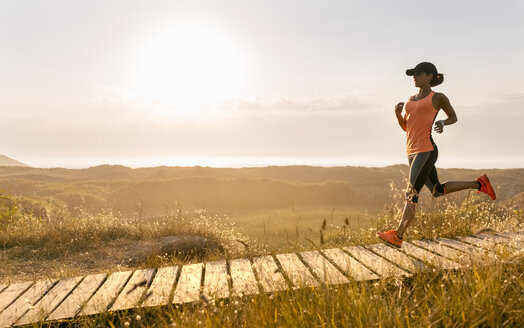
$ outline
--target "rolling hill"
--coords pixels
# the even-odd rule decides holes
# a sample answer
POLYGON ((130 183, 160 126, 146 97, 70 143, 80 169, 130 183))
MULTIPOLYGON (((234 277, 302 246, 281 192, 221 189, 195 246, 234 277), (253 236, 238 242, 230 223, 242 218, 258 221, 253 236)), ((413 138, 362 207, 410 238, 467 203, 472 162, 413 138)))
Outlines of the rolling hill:
POLYGON ((27 167, 29 166, 25 164, 8 157, 0 154, 0 166, 16 166, 27 167))
MULTIPOLYGON (((0 190, 7 194, 45 203, 56 202, 70 209, 81 208, 91 210, 110 209, 125 213, 134 213, 138 206, 149 215, 161 214, 181 205, 184 209, 203 208, 219 211, 278 208, 295 206, 345 206, 375 209, 390 201, 391 192, 390 183, 394 183, 398 189, 397 193, 401 194, 407 174, 407 165, 398 165, 383 167, 348 167, 278 166, 247 168, 173 167, 140 168, 136 169, 113 165, 104 165, 85 169, 70 169, 56 168, 48 169, 25 167, 0 167, 0 190)), ((524 169, 493 169, 483 170, 461 169, 439 169, 440 181, 455 180, 473 180, 484 172, 488 174, 497 192, 497 201, 519 202, 519 194, 524 192, 524 169)), ((425 190, 425 199, 432 198, 425 190)), ((457 196, 467 197, 466 191, 457 196)))

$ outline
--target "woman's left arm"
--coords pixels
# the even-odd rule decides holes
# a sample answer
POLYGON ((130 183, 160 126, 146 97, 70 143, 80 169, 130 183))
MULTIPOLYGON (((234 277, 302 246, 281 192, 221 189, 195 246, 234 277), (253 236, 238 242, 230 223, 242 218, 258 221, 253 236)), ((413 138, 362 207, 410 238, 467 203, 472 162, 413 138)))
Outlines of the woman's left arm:
POLYGON ((436 93, 435 96, 436 104, 438 107, 438 109, 442 109, 446 114, 448 116, 447 119, 436 122, 434 130, 438 133, 442 133, 444 126, 456 123, 458 119, 457 118, 455 111, 451 105, 448 97, 441 93, 436 93))

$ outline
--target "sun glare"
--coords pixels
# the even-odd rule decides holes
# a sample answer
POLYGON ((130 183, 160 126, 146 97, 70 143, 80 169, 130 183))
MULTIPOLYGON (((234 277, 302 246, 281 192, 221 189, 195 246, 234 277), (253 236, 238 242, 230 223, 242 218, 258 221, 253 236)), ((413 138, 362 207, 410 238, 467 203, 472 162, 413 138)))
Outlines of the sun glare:
POLYGON ((242 86, 241 81, 244 69, 240 53, 236 46, 216 30, 203 25, 186 23, 170 27, 157 34, 146 43, 143 50, 139 66, 138 82, 140 97, 148 101, 165 106, 175 106, 177 114, 193 114, 212 104, 235 96, 240 90, 242 86))

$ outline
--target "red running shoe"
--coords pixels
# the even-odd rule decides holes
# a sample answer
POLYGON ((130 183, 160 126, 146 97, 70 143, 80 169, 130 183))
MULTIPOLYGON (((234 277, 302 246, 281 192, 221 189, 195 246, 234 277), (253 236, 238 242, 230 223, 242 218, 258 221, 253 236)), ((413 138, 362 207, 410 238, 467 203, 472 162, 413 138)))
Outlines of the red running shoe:
POLYGON ((488 194, 491 199, 495 201, 496 197, 495 192, 486 174, 483 174, 483 175, 477 178, 476 181, 480 183, 480 188, 477 193, 483 192, 484 193, 488 194))
POLYGON ((396 247, 400 248, 403 240, 398 237, 396 231, 392 230, 388 231, 382 232, 377 233, 379 238, 396 247))

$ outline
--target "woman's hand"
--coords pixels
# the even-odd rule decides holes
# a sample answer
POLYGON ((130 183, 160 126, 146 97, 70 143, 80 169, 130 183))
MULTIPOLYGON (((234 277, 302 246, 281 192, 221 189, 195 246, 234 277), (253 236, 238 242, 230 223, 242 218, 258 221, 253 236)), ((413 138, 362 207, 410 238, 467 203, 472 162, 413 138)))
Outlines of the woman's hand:
POLYGON ((438 133, 442 133, 443 131, 444 126, 445 124, 443 120, 442 120, 435 122, 435 124, 434 131, 438 133))
POLYGON ((402 115, 402 112, 404 104, 403 102, 399 102, 395 107, 395 113, 399 124, 401 128, 405 131, 406 131, 406 123, 405 119, 402 115))
POLYGON ((454 110, 450 103, 449 99, 445 95, 441 93, 435 93, 433 100, 435 101, 434 105, 436 109, 441 109, 445 112, 448 117, 445 121, 443 120, 435 122, 434 132, 441 133, 443 132, 444 125, 450 125, 456 123, 458 119, 454 110))
POLYGON ((395 111, 397 114, 401 114, 403 109, 404 103, 405 102, 399 102, 395 107, 395 111))

